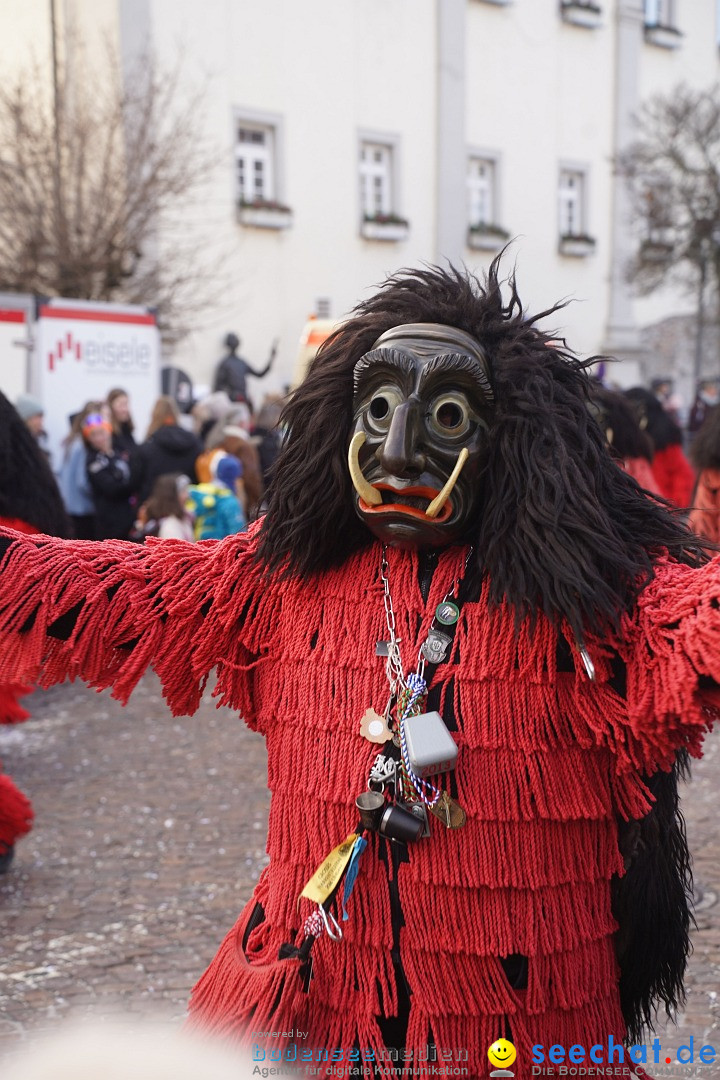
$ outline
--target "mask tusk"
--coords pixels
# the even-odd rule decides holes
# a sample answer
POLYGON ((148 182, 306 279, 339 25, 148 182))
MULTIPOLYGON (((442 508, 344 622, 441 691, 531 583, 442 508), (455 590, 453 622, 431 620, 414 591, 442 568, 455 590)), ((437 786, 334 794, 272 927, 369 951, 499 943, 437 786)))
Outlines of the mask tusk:
POLYGON ((348 452, 348 466, 352 482, 356 491, 366 504, 374 506, 382 504, 382 496, 365 478, 360 468, 359 461, 359 450, 366 440, 365 432, 357 432, 352 438, 348 452))
POLYGON ((440 512, 450 495, 456 483, 461 471, 469 456, 468 448, 463 447, 459 455, 455 466, 450 476, 442 489, 429 505, 425 512, 426 516, 430 518, 435 518, 440 512))

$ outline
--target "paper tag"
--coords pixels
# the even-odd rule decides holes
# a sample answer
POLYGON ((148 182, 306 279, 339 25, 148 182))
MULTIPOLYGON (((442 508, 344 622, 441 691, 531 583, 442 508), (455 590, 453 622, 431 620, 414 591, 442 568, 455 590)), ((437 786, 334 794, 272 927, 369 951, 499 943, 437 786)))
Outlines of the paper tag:
POLYGON ((360 735, 367 739, 372 743, 383 744, 392 738, 392 733, 388 727, 385 718, 376 712, 373 707, 367 709, 360 722, 360 735))
POLYGON ((322 905, 333 892, 341 879, 343 873, 351 858, 357 837, 357 833, 353 832, 327 856, 304 887, 300 895, 322 905))

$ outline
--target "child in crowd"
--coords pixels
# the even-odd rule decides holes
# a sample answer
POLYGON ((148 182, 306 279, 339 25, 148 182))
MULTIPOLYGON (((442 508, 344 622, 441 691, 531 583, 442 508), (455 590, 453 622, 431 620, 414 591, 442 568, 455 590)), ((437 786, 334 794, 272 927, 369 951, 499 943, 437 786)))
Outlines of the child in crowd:
POLYGON ((143 536, 157 536, 163 539, 178 539, 194 541, 193 519, 185 507, 190 481, 185 474, 164 474, 156 480, 150 497, 142 508, 140 521, 135 525, 141 529, 143 536))
POLYGON ((236 486, 241 476, 242 470, 240 463, 233 455, 226 454, 217 461, 215 481, 190 486, 188 490, 188 504, 195 518, 195 536, 196 540, 217 539, 244 531, 246 527, 246 521, 236 491, 236 486))

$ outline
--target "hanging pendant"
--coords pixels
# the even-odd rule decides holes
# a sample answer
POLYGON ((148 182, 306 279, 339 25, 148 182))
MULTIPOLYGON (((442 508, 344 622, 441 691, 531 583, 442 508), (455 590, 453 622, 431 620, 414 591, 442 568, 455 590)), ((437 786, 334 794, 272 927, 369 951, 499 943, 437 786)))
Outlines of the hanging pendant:
POLYGON ((435 616, 438 622, 446 626, 452 626, 458 621, 460 612, 459 608, 454 602, 447 600, 443 600, 436 609, 435 616))
POLYGON ((383 744, 392 738, 392 733, 387 724, 386 719, 370 706, 363 715, 360 722, 360 735, 372 743, 383 744))
POLYGON ((466 821, 466 813, 462 807, 451 797, 447 791, 443 791, 440 797, 435 804, 429 807, 430 811, 449 829, 457 829, 463 827, 466 821))
POLYGON ((434 664, 438 664, 444 661, 452 641, 450 636, 435 629, 431 629, 421 649, 422 654, 429 663, 434 664))

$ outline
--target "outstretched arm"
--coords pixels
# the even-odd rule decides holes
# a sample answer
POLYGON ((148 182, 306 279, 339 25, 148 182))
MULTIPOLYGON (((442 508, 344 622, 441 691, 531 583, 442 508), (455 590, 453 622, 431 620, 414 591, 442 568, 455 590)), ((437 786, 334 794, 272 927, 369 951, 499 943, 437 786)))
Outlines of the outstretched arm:
POLYGON ((42 687, 77 676, 98 689, 112 687, 113 696, 125 702, 145 670, 152 666, 161 679, 165 697, 175 714, 195 712, 210 668, 224 669, 219 681, 222 702, 238 708, 246 720, 252 724, 251 678, 254 657, 243 630, 253 593, 258 587, 258 574, 252 557, 254 545, 246 534, 220 543, 150 542, 143 546, 121 541, 86 543, 4 532, 0 537, 0 682, 38 682, 42 687))
POLYGON ((720 561, 720 556, 697 569, 669 561, 658 564, 656 577, 641 593, 627 639, 627 699, 630 727, 645 751, 648 766, 669 768, 678 749, 684 747, 693 755, 700 756, 703 736, 720 716, 720 561))
POLYGON ((246 360, 246 366, 249 374, 259 378, 264 377, 269 371, 277 355, 278 339, 275 339, 272 345, 268 360, 264 368, 260 370, 255 370, 246 360))

